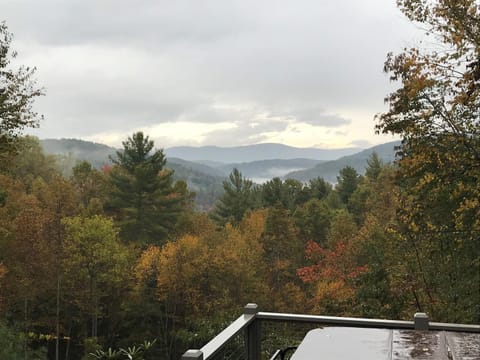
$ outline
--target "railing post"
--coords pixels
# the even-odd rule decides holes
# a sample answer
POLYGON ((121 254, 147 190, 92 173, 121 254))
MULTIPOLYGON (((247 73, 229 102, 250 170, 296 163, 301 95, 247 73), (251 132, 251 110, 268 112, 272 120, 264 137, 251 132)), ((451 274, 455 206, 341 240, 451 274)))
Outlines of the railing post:
POLYGON ((429 320, 428 316, 424 313, 415 313, 414 318, 414 329, 417 330, 429 330, 429 320))
MULTIPOLYGON (((261 325, 260 320, 254 319, 247 327, 245 330, 245 339, 247 359, 250 360, 260 360, 261 354, 261 325)), ((244 308, 244 315, 251 315, 255 316, 258 312, 258 305, 253 303, 248 303, 244 308)))
POLYGON ((202 351, 198 350, 188 350, 182 355, 181 360, 202 360, 204 359, 202 351))

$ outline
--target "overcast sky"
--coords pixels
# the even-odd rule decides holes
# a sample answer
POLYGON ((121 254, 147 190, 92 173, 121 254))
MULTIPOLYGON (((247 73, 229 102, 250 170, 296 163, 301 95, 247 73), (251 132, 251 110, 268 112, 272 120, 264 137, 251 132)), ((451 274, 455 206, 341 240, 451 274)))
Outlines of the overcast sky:
POLYGON ((14 36, 12 48, 18 51, 18 63, 37 67, 37 78, 47 94, 36 102, 36 109, 46 117, 40 128, 31 132, 41 138, 79 138, 117 146, 135 131, 143 130, 162 148, 180 145, 209 145, 228 146, 275 142, 301 147, 313 146, 327 148, 355 146, 366 147, 394 139, 374 134, 374 115, 387 109, 382 100, 392 87, 382 69, 387 52, 399 52, 403 47, 415 45, 419 38, 417 28, 405 19, 395 5, 395 0, 254 0, 89 0, 0 0, 0 21, 4 20, 14 36))

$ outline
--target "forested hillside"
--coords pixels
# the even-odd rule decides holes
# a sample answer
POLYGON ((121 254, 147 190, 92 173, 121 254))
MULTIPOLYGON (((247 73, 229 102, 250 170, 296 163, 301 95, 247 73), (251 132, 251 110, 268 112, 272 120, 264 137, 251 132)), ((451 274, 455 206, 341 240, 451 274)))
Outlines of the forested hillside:
POLYGON ((310 168, 302 170, 289 172, 282 177, 294 179, 304 182, 317 177, 321 177, 332 183, 336 183, 336 177, 341 169, 349 165, 362 175, 367 167, 367 162, 373 153, 376 153, 380 160, 385 163, 394 163, 396 150, 400 145, 400 141, 394 141, 367 149, 352 155, 344 156, 336 160, 324 162, 310 168))
MULTIPOLYGON (((348 156, 341 157, 336 160, 327 161, 303 158, 279 159, 260 160, 240 163, 221 163, 210 161, 189 161, 175 157, 167 159, 166 166, 174 171, 173 178, 177 180, 182 180, 186 182, 190 190, 195 192, 194 199, 197 209, 206 211, 211 210, 214 204, 223 193, 222 182, 235 167, 245 176, 257 184, 261 184, 276 177, 296 179, 305 183, 312 179, 320 177, 334 184, 339 171, 346 166, 351 166, 363 175, 367 166, 367 159, 375 151, 383 162, 390 163, 394 162, 395 146, 399 146, 399 142, 393 142, 373 147, 348 156)), ((64 175, 71 176, 72 169, 78 162, 83 160, 91 163, 95 168, 100 169, 104 166, 111 164, 110 157, 115 153, 116 149, 105 145, 74 139, 48 139, 39 141, 47 154, 57 155, 57 166, 64 175)), ((256 151, 257 147, 253 146, 244 146, 243 151, 256 151)), ((220 148, 224 151, 235 152, 237 148, 220 148)), ((268 154, 256 153, 257 157, 268 156, 268 154)), ((331 156, 338 153, 323 151, 331 156)), ((294 147, 292 152, 290 156, 296 154, 294 147)), ((309 149, 313 155, 314 149, 309 149)), ((190 153, 185 153, 185 154, 188 158, 190 153)), ((341 150, 338 154, 345 152, 341 150)), ((269 147, 275 144, 268 144, 269 147)))
POLYGON ((0 240, 0 359, 49 359, 92 360, 101 358, 136 359, 178 359, 187 348, 200 348, 232 320, 247 302, 256 302, 264 311, 397 319, 411 319, 413 312, 426 312, 432 321, 480 324, 480 86, 480 5, 474 1, 397 1, 405 16, 432 30, 436 40, 445 46, 441 53, 415 48, 387 57, 384 69, 399 87, 386 97, 388 109, 376 117, 376 131, 399 135, 403 139, 395 163, 387 164, 374 152, 368 155, 364 175, 348 164, 338 170, 334 185, 320 176, 304 182, 276 177, 259 186, 235 168, 222 183, 222 193, 211 211, 198 211, 194 205, 194 187, 175 177, 164 152, 141 130, 124 139, 123 147, 112 154, 112 163, 98 169, 88 161, 76 162, 68 173, 59 171, 61 159, 45 153, 37 137, 24 136, 24 129, 41 125, 42 117, 33 111, 33 102, 43 91, 36 85, 34 68, 11 69, 11 36, 5 24, 0 23, 0 240))
POLYGON ((101 167, 110 163, 109 157, 115 154, 116 149, 106 145, 75 139, 63 139, 59 140, 55 139, 42 139, 40 142, 44 151, 48 154, 57 155, 60 161, 68 159, 74 162, 80 160, 88 161, 96 168, 100 169, 101 167))
MULTIPOLYGON (((76 165, 82 161, 87 161, 98 170, 111 165, 111 157, 116 153, 117 149, 104 145, 76 139, 45 139, 39 141, 45 153, 56 156, 56 166, 63 175, 68 177, 72 175, 72 170, 76 165)), ((195 192, 194 200, 197 209, 205 211, 211 209, 215 202, 223 192, 222 186, 222 182, 228 174, 222 171, 212 167, 198 163, 191 162, 176 158, 167 159, 166 167, 173 170, 173 179, 176 181, 181 180, 185 181, 191 191, 195 192)))

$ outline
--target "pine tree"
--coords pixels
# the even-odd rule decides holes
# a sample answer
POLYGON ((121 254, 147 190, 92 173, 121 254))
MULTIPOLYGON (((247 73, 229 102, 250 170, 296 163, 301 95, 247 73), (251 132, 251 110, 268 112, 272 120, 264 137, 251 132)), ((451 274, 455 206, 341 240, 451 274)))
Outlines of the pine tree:
POLYGON ((377 152, 373 151, 371 155, 367 160, 367 166, 365 172, 365 177, 371 180, 375 180, 379 177, 384 165, 377 152))
POLYGON ((223 185, 225 193, 218 201, 211 215, 212 219, 219 224, 223 225, 230 221, 230 222, 239 223, 242 219, 247 210, 254 208, 255 200, 255 194, 252 180, 245 179, 239 170, 235 168, 229 176, 228 180, 224 181, 223 185))
POLYGON ((340 198, 344 204, 348 204, 349 199, 356 189, 359 184, 360 184, 361 178, 357 171, 353 167, 349 166, 345 166, 345 167, 341 169, 337 178, 337 184, 335 187, 336 192, 339 194, 340 198))
POLYGON ((116 153, 116 158, 112 158, 114 165, 110 174, 110 178, 113 188, 109 209, 114 212, 121 228, 121 235, 125 240, 138 242, 143 245, 152 243, 159 244, 165 241, 169 232, 173 227, 181 210, 183 196, 175 191, 172 178, 173 172, 164 168, 166 160, 162 150, 152 151, 155 143, 141 132, 136 132, 123 143, 123 150, 116 153))

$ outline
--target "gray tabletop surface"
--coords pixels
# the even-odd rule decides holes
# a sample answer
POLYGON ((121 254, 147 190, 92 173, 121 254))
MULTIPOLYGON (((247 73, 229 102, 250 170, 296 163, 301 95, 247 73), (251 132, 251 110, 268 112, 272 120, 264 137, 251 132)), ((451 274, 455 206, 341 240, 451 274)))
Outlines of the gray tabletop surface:
POLYGON ((340 327, 326 327, 309 331, 293 355, 291 360, 312 360, 316 359, 329 360, 345 360, 349 359, 366 360, 386 359, 391 360, 409 359, 470 360, 480 360, 480 334, 434 331, 396 330, 340 327))

